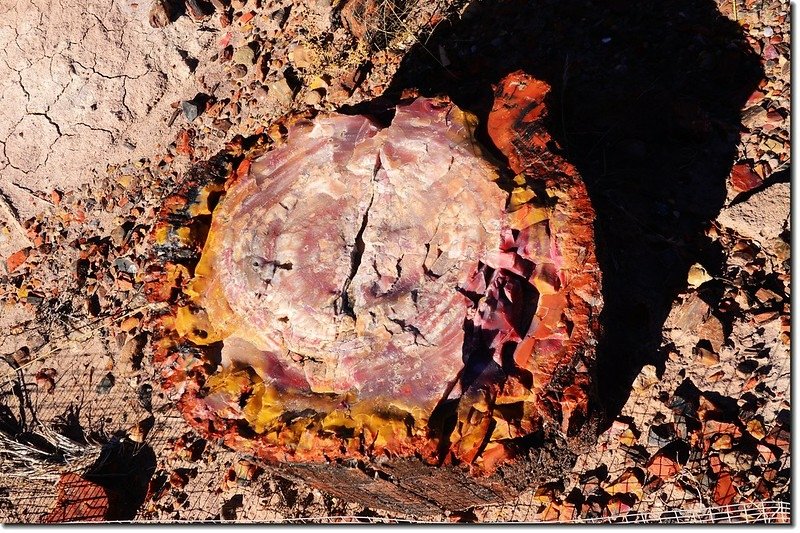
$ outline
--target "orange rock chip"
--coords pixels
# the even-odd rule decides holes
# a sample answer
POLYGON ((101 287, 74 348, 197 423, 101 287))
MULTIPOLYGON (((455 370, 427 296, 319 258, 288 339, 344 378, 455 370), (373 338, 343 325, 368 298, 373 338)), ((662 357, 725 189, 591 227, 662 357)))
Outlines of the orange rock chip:
POLYGON ((666 479, 671 477, 678 473, 681 469, 681 465, 674 460, 662 454, 658 454, 651 458, 647 465, 647 469, 650 474, 663 479, 666 479))
POLYGON ((737 492, 733 484, 730 474, 724 471, 719 474, 719 476, 714 488, 713 498, 716 505, 723 506, 731 504, 736 496, 737 492))
POLYGON ((30 251, 27 247, 19 250, 11 255, 7 258, 6 263, 7 272, 9 273, 13 272, 23 264, 27 259, 29 255, 30 251))
POLYGON ((629 468, 619 476, 616 480, 609 484, 605 489, 606 492, 611 495, 624 494, 632 494, 639 500, 641 500, 643 496, 643 489, 637 469, 629 468))

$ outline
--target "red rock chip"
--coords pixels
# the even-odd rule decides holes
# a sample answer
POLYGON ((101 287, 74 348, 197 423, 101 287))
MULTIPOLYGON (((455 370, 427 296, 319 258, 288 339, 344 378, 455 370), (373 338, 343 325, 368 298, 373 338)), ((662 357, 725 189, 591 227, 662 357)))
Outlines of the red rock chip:
POLYGON ((58 492, 57 500, 53 510, 41 520, 46 523, 81 522, 105 521, 109 506, 108 496, 104 488, 73 473, 65 473, 60 479, 57 486, 58 492))
POLYGON ((713 494, 714 501, 717 505, 724 506, 732 503, 737 493, 730 476, 727 472, 722 472, 719 477, 715 486, 713 494))
POLYGON ((28 258, 30 252, 28 248, 24 248, 10 255, 6 261, 7 272, 11 273, 21 266, 28 258))
POLYGON ((731 184, 735 192, 746 192, 760 185, 763 181, 760 176, 753 171, 748 164, 738 164, 733 167, 731 175, 731 184))
POLYGON ((714 473, 719 473, 722 469, 726 468, 722 462, 718 455, 714 454, 709 457, 709 465, 714 473))
POLYGON ((52 394, 55 388, 55 383, 54 379, 57 374, 56 370, 53 368, 43 368, 37 372, 35 377, 38 388, 39 387, 48 393, 52 394))
POLYGON ((176 152, 180 154, 191 156, 193 154, 194 150, 192 143, 194 135, 194 130, 188 129, 182 129, 178 134, 176 141, 177 143, 176 152))

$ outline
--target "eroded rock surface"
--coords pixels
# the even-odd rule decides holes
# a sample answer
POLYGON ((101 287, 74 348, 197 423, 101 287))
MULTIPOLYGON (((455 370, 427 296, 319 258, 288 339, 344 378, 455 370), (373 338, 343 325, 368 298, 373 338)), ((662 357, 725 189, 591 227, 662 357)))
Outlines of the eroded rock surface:
POLYGON ((69 189, 91 181, 94 173, 102 172, 107 164, 152 154, 167 138, 166 120, 172 111, 169 104, 184 93, 192 90, 195 80, 179 52, 199 53, 211 43, 206 35, 198 34, 190 21, 182 19, 166 30, 155 30, 148 25, 144 15, 148 3, 38 0, 33 2, 5 2, 0 8, 4 20, 0 24, 0 91, 4 104, 0 110, 0 190, 12 198, 25 216, 34 213, 37 205, 29 206, 31 197, 21 187, 47 194, 54 188, 69 189))

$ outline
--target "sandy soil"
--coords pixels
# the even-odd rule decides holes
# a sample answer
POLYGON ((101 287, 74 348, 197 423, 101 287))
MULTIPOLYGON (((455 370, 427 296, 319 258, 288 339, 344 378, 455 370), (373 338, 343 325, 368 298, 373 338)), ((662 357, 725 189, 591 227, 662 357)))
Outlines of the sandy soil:
MULTIPOLYGON (((0 0, 0 428, 51 427, 83 443, 84 463, 106 453, 105 469, 137 464, 146 477, 132 481, 132 501, 123 520, 286 520, 299 518, 391 515, 267 475, 245 457, 196 439, 146 363, 150 307, 141 292, 153 248, 147 236, 162 203, 189 168, 237 136, 269 131, 271 121, 291 110, 329 109, 362 103, 377 109, 408 87, 449 94, 480 117, 483 95, 504 68, 528 68, 555 86, 553 135, 583 173, 598 211, 598 248, 606 284, 605 344, 601 347, 600 387, 609 419, 596 448, 579 457, 571 473, 530 489, 516 501, 424 520, 567 520, 789 499, 789 8, 782 2, 678 2, 652 13, 655 21, 627 9, 598 10, 586 2, 540 2, 532 18, 512 2, 489 13, 482 2, 456 6, 451 26, 436 17, 443 3, 410 14, 366 48, 333 16, 329 2, 236 1, 224 16, 216 13, 198 22, 183 14, 161 29, 148 24, 149 1, 0 0), (709 80, 680 72, 724 71, 728 49, 737 65, 753 60, 754 70, 709 80), (678 51, 639 47, 643 34, 659 36, 678 51), (509 23, 528 24, 535 44, 521 42, 509 23), (641 116, 668 122, 663 132, 641 116), (734 40, 749 48, 739 62, 734 40), (675 55, 684 61, 673 67, 666 58, 675 55), (431 38, 419 29, 438 26, 431 38), (512 45, 531 54, 506 53, 512 45)), ((55 467, 37 477, 18 464, 0 476, 0 517, 4 521, 39 521, 55 504, 55 467)))

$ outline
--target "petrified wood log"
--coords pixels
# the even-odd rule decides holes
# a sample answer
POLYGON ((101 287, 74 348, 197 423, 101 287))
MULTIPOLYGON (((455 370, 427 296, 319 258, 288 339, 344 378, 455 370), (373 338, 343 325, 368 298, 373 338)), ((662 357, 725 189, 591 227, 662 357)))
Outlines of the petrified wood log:
POLYGON ((199 433, 264 460, 282 475, 303 479, 334 494, 369 505, 422 514, 443 508, 458 509, 509 497, 538 476, 546 476, 563 467, 591 427, 589 416, 597 313, 601 303, 592 234, 593 212, 583 184, 574 169, 547 149, 551 139, 542 125, 547 85, 518 72, 501 82, 487 126, 492 140, 509 161, 510 173, 485 153, 472 136, 477 120, 445 99, 418 99, 398 107, 391 125, 383 128, 367 117, 338 115, 287 118, 285 139, 270 150, 236 144, 190 174, 181 190, 167 201, 154 235, 160 256, 150 271, 149 298, 171 304, 158 321, 154 357, 168 387, 180 394, 179 409, 199 433))

